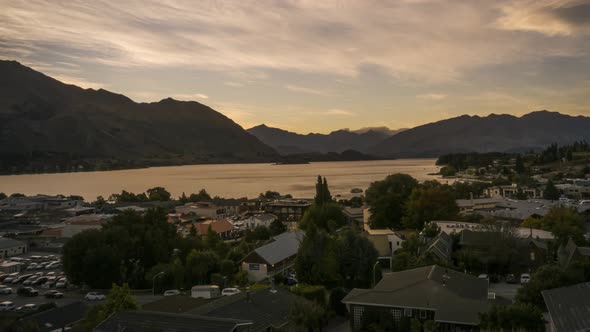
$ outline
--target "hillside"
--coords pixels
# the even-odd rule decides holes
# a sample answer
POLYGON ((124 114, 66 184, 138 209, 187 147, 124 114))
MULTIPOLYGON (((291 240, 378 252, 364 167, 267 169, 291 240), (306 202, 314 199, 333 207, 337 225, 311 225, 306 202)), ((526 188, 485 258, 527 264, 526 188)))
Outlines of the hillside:
POLYGON ((354 150, 365 153, 369 148, 389 137, 389 136, 382 131, 374 130, 363 131, 359 133, 346 130, 340 130, 325 134, 312 133, 304 135, 287 131, 277 128, 269 127, 263 124, 246 130, 266 144, 272 147, 283 155, 291 154, 310 153, 317 152, 321 153, 334 152, 342 152, 348 150, 354 150))
POLYGON ((580 140, 590 140, 590 117, 564 115, 556 112, 538 111, 518 117, 510 115, 500 115, 492 114, 486 117, 472 116, 465 115, 420 126, 399 133, 381 142, 369 149, 369 153, 384 157, 437 157, 446 153, 469 152, 520 152, 532 150, 541 150, 552 143, 567 144, 580 140))
POLYGON ((0 61, 0 172, 7 173, 50 171, 64 171, 78 169, 90 170, 197 163, 273 161, 277 156, 276 152, 245 131, 230 119, 208 107, 196 102, 184 102, 168 99, 152 103, 137 103, 124 96, 104 90, 83 89, 76 86, 64 84, 13 61, 0 61))

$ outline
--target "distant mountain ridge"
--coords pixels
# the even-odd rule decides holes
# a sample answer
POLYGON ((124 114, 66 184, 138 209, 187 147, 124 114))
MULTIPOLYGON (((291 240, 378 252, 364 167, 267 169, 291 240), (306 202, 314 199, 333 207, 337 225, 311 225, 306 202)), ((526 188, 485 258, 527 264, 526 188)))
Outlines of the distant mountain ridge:
POLYGON ((83 89, 77 86, 65 84, 14 61, 0 61, 0 172, 8 173, 70 170, 81 165, 91 170, 196 163, 258 162, 275 161, 278 155, 272 148, 264 144, 228 118, 205 105, 195 102, 181 102, 169 98, 153 103, 137 103, 122 95, 103 90, 83 89))
POLYGON ((283 155, 316 152, 322 153, 335 152, 339 153, 348 150, 355 150, 364 153, 371 147, 389 137, 382 129, 384 128, 363 130, 361 133, 344 129, 325 134, 311 133, 306 135, 290 132, 282 129, 270 127, 263 124, 246 130, 283 155))
POLYGON ((418 157, 437 157, 441 154, 463 152, 521 152, 531 150, 540 150, 553 143, 568 144, 578 140, 590 140, 590 117, 565 115, 556 112, 538 111, 518 117, 510 115, 500 115, 492 114, 485 117, 465 115, 419 126, 399 133, 384 140, 368 150, 370 154, 385 157, 407 158, 418 157))

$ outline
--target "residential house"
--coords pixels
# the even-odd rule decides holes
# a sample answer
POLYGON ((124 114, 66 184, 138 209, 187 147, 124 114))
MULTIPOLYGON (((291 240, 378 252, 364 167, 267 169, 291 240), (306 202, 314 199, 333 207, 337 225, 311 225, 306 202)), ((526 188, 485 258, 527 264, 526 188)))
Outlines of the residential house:
POLYGON ((219 207, 214 204, 210 202, 198 202, 196 203, 187 203, 182 206, 177 206, 175 209, 177 213, 184 215, 188 214, 193 213, 200 217, 204 217, 208 219, 217 220, 224 219, 228 217, 227 209, 219 207))
MULTIPOLYGON (((208 232, 209 228, 223 239, 230 239, 233 231, 235 229, 232 223, 231 223, 226 219, 219 220, 209 220, 201 222, 196 222, 191 225, 195 226, 196 231, 199 236, 206 236, 208 232)), ((190 231, 190 227, 184 227, 184 235, 186 236, 190 231)))
POLYGON ((507 198, 516 197, 517 194, 521 193, 532 199, 541 198, 543 197, 543 190, 536 188, 532 188, 524 186, 518 186, 516 183, 511 185, 499 186, 494 186, 486 189, 485 192, 486 196, 493 198, 500 198, 498 197, 507 198))
POLYGON ((343 209, 343 213, 348 223, 356 225, 360 227, 363 225, 364 215, 364 207, 360 207, 356 208, 352 207, 344 207, 343 209))
POLYGON ((590 258, 590 247, 578 247, 571 237, 566 244, 562 245, 558 248, 557 257, 559 263, 561 267, 565 269, 569 267, 575 262, 585 258, 590 258))
POLYGON ((210 302, 189 311, 188 313, 201 316, 222 317, 240 320, 251 321, 253 324, 248 326, 250 332, 277 331, 283 329, 288 325, 290 309, 295 296, 290 292, 282 288, 273 289, 267 288, 254 291, 246 291, 230 296, 221 298, 210 302))
POLYGON ((392 325, 409 330, 408 320, 412 318, 422 321, 432 320, 439 324, 439 331, 476 331, 479 323, 479 314, 488 311, 488 281, 473 276, 433 265, 404 271, 384 274, 382 280, 372 289, 353 289, 342 301, 347 307, 350 314, 351 327, 356 330, 362 329, 364 323, 371 323, 371 317, 387 317, 392 325))
POLYGON ((424 254, 428 254, 432 255, 438 259, 442 262, 450 262, 451 258, 453 246, 453 241, 450 235, 445 232, 441 232, 433 238, 428 242, 424 251, 424 254))
POLYGON ((483 211, 488 211, 496 209, 497 206, 500 200, 496 198, 479 198, 475 199, 457 199, 456 202, 459 208, 459 212, 464 215, 468 214, 477 213, 483 211))
POLYGON ((179 314, 159 312, 143 311, 128 311, 126 312, 117 312, 112 314, 105 320, 93 329, 93 332, 111 332, 115 331, 134 332, 159 331, 182 332, 235 332, 250 331, 249 328, 252 322, 226 318, 209 317, 185 314, 179 314))
POLYGON ((19 255, 23 254, 27 252, 27 244, 24 242, 9 238, 4 237, 0 237, 0 259, 4 259, 12 256, 19 255))
POLYGON ((60 195, 55 196, 43 195, 36 195, 34 196, 14 197, 10 197, 0 200, 0 210, 9 211, 38 210, 48 210, 69 209, 84 203, 80 200, 60 195))
POLYGON ((379 256, 379 260, 387 260, 390 267, 392 258, 392 257, 397 250, 401 247, 404 240, 402 236, 393 231, 389 229, 372 229, 368 228, 365 232, 367 239, 374 245, 378 252, 379 256))
POLYGON ((248 272, 248 280, 252 282, 257 282, 286 271, 293 266, 295 258, 299 248, 300 243, 303 239, 304 235, 304 231, 296 231, 294 232, 286 232, 279 235, 275 236, 271 242, 254 250, 243 259, 241 265, 241 269, 248 272))
POLYGON ((89 306, 83 302, 74 302, 69 304, 24 317, 21 321, 28 321, 36 323, 39 327, 39 332, 67 331, 73 327, 85 318, 89 306))
POLYGON ((276 215, 280 221, 287 222, 296 222, 300 221, 304 214, 307 210, 312 204, 311 200, 299 199, 283 199, 270 202, 267 202, 264 206, 264 210, 269 213, 276 215))
MULTIPOLYGON (((476 231, 480 231, 482 232, 489 231, 489 228, 481 224, 476 223, 472 223, 452 221, 433 221, 440 228, 442 232, 449 234, 459 234, 465 230, 476 231)), ((535 239, 539 239, 545 241, 553 240, 555 237, 551 232, 542 230, 528 228, 522 227, 517 227, 512 230, 517 236, 522 238, 531 237, 535 239)))
POLYGON ((279 218, 275 215, 270 213, 264 213, 260 214, 256 214, 251 216, 244 220, 242 220, 246 226, 247 228, 251 229, 255 228, 259 226, 269 227, 271 223, 278 219, 279 218))
POLYGON ((546 290, 541 292, 549 314, 549 332, 557 332, 590 331, 590 283, 582 283, 576 285, 546 290))

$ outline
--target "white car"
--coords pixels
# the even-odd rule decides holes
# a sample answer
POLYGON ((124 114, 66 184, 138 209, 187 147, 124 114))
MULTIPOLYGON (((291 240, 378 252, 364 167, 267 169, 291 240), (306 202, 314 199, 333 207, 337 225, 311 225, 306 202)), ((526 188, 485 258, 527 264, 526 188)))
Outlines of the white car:
POLYGON ((171 296, 180 295, 180 291, 175 289, 171 290, 166 290, 163 295, 166 296, 171 296))
POLYGON ((5 302, 0 303, 0 311, 11 311, 15 309, 15 307, 14 303, 9 301, 5 301, 5 302))
POLYGON ((30 312, 37 311, 39 307, 39 305, 37 304, 26 304, 16 309, 17 312, 30 312))
POLYGON ((524 274, 521 274, 520 278, 520 282, 521 284, 525 284, 529 282, 531 278, 530 275, 531 274, 526 273, 522 273, 524 274))
POLYGON ((35 270, 37 266, 37 263, 32 263, 28 265, 26 269, 27 270, 35 270))
POLYGON ((92 301, 95 300, 103 300, 106 298, 105 295, 97 292, 91 292, 86 294, 85 299, 88 300, 92 301))
POLYGON ((5 286, 0 286, 0 294, 3 295, 8 295, 13 293, 13 292, 12 288, 5 286))
POLYGON ((221 295, 224 296, 229 296, 237 294, 241 292, 239 289, 235 288, 225 288, 224 290, 223 288, 221 295))
POLYGON ((481 274, 477 277, 480 279, 484 279, 489 281, 489 276, 486 274, 481 274))

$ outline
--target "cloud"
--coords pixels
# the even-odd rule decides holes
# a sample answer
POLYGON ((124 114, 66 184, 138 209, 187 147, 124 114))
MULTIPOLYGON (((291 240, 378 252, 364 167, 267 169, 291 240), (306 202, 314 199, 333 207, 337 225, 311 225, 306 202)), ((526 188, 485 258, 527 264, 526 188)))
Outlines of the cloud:
POLYGON ((561 43, 515 35, 513 31, 541 31, 547 34, 574 34, 572 24, 586 21, 586 15, 578 13, 587 7, 574 7, 565 1, 483 1, 449 2, 443 0, 375 2, 367 1, 216 1, 144 1, 140 4, 126 1, 59 2, 41 0, 37 1, 10 1, 3 4, 0 16, 0 56, 36 59, 42 57, 70 63, 99 64, 106 66, 152 68, 178 67, 235 73, 254 81, 268 78, 268 70, 326 74, 344 77, 358 77, 367 66, 374 66, 395 79, 426 82, 441 82, 457 80, 472 69, 492 64, 541 58, 558 47, 564 54, 578 54, 583 47, 581 43, 561 43), (252 10, 256 5, 266 10, 252 10))
POLYGON ((331 109, 329 110, 324 113, 328 115, 343 116, 348 116, 346 117, 352 116, 356 116, 356 113, 350 111, 339 109, 331 109))
POLYGON ((196 93, 192 94, 174 94, 170 96, 175 99, 189 101, 198 100, 209 99, 209 96, 205 94, 199 93, 196 93))
POLYGON ((310 94, 322 96, 327 96, 331 95, 328 92, 321 90, 314 89, 296 85, 286 85, 285 88, 290 91, 294 92, 310 94))
POLYGON ((421 94, 416 96, 417 99, 434 100, 439 100, 446 99, 448 96, 445 94, 434 93, 431 93, 427 94, 421 94))

